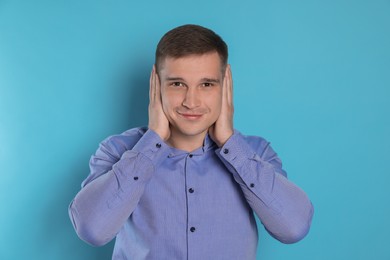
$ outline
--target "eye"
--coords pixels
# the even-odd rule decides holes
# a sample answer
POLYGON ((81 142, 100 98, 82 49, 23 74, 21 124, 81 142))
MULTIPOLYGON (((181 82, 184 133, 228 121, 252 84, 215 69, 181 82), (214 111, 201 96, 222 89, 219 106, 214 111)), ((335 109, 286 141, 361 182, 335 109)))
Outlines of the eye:
POLYGON ((213 85, 213 84, 209 82, 206 82, 202 84, 204 87, 212 87, 213 85))
POLYGON ((180 82, 175 82, 171 83, 171 86, 177 87, 181 87, 185 85, 184 84, 180 82))

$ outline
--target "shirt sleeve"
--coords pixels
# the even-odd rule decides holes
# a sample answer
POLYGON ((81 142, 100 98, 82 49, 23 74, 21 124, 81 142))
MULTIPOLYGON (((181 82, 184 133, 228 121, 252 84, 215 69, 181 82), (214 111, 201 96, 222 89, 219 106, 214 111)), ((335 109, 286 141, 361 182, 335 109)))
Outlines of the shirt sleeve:
POLYGON ((128 218, 133 212, 143 193, 145 186, 152 176, 156 167, 160 164, 162 160, 168 156, 169 148, 157 134, 151 130, 147 130, 140 139, 139 136, 128 136, 127 139, 136 138, 139 139, 132 148, 127 151, 124 147, 123 140, 119 138, 111 138, 101 143, 100 147, 90 161, 90 174, 86 180, 82 183, 82 188, 71 203, 69 207, 69 214, 73 225, 79 237, 90 244, 97 246, 104 245, 113 239, 128 218))
POLYGON ((312 204, 304 191, 287 179, 287 175, 283 169, 281 162, 277 155, 270 146, 268 142, 260 138, 253 138, 249 140, 238 132, 236 130, 232 137, 230 137, 223 147, 217 150, 217 154, 225 165, 233 175, 235 180, 240 186, 247 201, 269 233, 275 238, 284 243, 293 243, 302 239, 309 231, 314 210, 312 204))

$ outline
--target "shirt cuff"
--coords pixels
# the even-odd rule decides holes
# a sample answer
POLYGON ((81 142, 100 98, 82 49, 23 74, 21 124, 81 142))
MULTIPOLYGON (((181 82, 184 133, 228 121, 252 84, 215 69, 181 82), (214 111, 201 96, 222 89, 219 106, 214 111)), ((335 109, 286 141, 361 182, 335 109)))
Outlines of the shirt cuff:
POLYGON ((136 144, 133 148, 132 151, 134 151, 139 153, 145 156, 149 159, 151 160, 154 165, 155 166, 160 165, 163 160, 167 158, 170 152, 170 148, 160 137, 157 133, 150 129, 148 129, 138 142, 136 144))
POLYGON ((253 150, 247 143, 244 138, 239 132, 235 130, 234 134, 230 137, 224 145, 217 151, 222 158, 228 162, 237 170, 238 170, 245 166, 248 159, 260 159, 253 150))
MULTIPOLYGON (((274 198, 272 195, 272 188, 275 176, 275 171, 273 166, 269 163, 260 158, 260 157, 246 141, 244 137, 239 132, 235 132, 218 152, 220 157, 233 168, 233 175, 239 176, 239 181, 241 180, 246 187, 250 190, 267 205, 270 206, 273 204, 274 198)), ((280 211, 278 207, 277 211, 280 211)))

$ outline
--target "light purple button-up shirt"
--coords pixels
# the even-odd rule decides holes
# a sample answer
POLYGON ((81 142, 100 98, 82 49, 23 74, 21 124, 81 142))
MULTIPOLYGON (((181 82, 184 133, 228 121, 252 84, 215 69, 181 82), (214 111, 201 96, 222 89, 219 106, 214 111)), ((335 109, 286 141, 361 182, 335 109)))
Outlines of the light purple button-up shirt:
POLYGON ((90 174, 82 184, 82 188, 70 205, 69 212, 74 227, 80 238, 93 245, 102 245, 117 237, 112 259, 241 259, 255 259, 258 237, 253 211, 255 212, 269 233, 274 237, 284 243, 293 243, 303 238, 309 230, 313 213, 313 208, 311 202, 303 191, 287 179, 280 160, 267 141, 258 137, 244 136, 236 131, 221 149, 207 136, 202 147, 190 153, 170 147, 154 132, 145 128, 135 128, 118 135, 110 137, 103 141, 96 153, 90 160, 90 174))

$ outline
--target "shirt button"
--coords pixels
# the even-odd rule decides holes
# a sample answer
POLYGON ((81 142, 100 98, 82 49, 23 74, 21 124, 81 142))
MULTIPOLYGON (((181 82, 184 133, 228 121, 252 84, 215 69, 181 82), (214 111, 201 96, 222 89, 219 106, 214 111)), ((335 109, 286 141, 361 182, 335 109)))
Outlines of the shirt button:
POLYGON ((189 154, 189 158, 192 158, 193 156, 193 154, 189 154))
POLYGON ((193 187, 192 189, 191 187, 189 190, 190 193, 193 193, 194 191, 193 187))
POLYGON ((195 230, 195 227, 191 227, 190 230, 191 232, 195 232, 196 228, 195 230))
POLYGON ((137 180, 138 180, 138 177, 136 176, 132 179, 137 180))
POLYGON ((226 149, 223 150, 224 154, 228 154, 229 153, 229 149, 224 148, 226 149))
POLYGON ((250 185, 251 188, 255 187, 255 185, 256 184, 252 183, 250 185))
POLYGON ((161 148, 161 144, 159 143, 157 143, 156 146, 157 148, 161 148))

